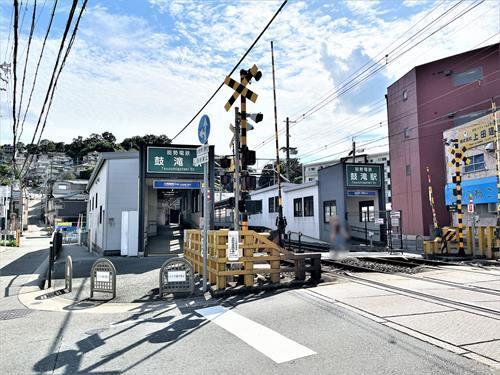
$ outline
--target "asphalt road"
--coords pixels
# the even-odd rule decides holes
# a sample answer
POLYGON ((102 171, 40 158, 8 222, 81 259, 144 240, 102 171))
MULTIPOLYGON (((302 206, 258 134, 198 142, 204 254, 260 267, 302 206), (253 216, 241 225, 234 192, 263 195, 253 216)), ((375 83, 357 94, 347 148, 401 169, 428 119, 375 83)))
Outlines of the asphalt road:
MULTIPOLYGON (((205 306, 195 306, 189 309, 172 308, 154 312, 139 309, 134 314, 96 314, 73 312, 48 312, 29 310, 12 319, 0 320, 1 342, 0 372, 6 374, 53 373, 60 374, 147 374, 151 373, 188 374, 228 374, 233 373, 258 374, 492 374, 492 370, 480 364, 400 333, 356 314, 325 302, 313 299, 302 291, 296 290, 258 296, 236 297, 227 300, 225 305, 231 313, 233 321, 208 321, 198 311, 205 306), (285 356, 290 354, 284 351, 286 345, 300 345, 308 354, 279 364, 271 357, 274 350, 285 356), (255 337, 249 342, 248 335, 255 337)), ((15 306, 1 302, 0 313, 15 306)))

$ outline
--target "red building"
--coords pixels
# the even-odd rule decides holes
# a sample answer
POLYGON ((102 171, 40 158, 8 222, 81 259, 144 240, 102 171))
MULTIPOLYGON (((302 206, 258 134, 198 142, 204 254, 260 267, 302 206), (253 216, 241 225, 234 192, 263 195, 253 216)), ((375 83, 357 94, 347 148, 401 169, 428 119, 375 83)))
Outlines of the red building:
POLYGON ((415 67, 388 88, 387 95, 388 124, 391 171, 392 205, 394 210, 402 210, 403 233, 410 235, 422 234, 427 235, 432 224, 432 215, 428 197, 428 188, 426 166, 430 167, 437 217, 440 226, 450 224, 450 216, 446 208, 444 190, 446 183, 446 173, 442 131, 467 122, 491 112, 491 99, 500 105, 500 52, 498 43, 415 67))

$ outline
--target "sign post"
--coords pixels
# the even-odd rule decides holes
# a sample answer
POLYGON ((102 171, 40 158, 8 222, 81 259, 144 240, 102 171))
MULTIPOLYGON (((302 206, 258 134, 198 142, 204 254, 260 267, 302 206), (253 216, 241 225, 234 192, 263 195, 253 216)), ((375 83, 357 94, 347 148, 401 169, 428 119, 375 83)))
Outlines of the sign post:
POLYGON ((202 145, 197 150, 197 156, 195 159, 195 163, 199 165, 203 164, 204 168, 203 199, 204 204, 203 213, 203 222, 202 245, 203 267, 203 292, 207 292, 207 273, 208 233, 210 216, 209 213, 209 204, 208 199, 209 193, 208 168, 209 152, 208 139, 210 131, 210 121, 208 115, 203 115, 199 123, 198 130, 198 134, 199 140, 202 145))

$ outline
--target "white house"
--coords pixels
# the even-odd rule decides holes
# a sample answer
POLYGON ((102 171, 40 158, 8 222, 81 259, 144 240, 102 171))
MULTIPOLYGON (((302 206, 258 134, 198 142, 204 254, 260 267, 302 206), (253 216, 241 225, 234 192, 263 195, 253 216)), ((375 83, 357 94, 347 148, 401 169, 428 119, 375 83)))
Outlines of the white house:
MULTIPOLYGON (((87 211, 89 239, 88 243, 91 251, 95 251, 107 255, 119 255, 121 249, 122 211, 138 211, 139 189, 139 152, 108 152, 101 154, 96 166, 89 180, 87 187, 89 194, 87 211)), ((138 238, 138 224, 136 228, 128 228, 130 237, 138 238)))
MULTIPOLYGON (((317 180, 301 184, 282 183, 282 194, 283 214, 287 222, 286 232, 290 231, 303 234, 303 239, 306 241, 318 240, 320 236, 319 229, 318 183, 317 180)), ((263 227, 271 229, 276 229, 276 221, 278 214, 278 188, 276 184, 272 186, 251 192, 251 200, 262 201, 262 213, 250 215, 249 220, 249 226, 263 227)), ((291 236, 295 240, 295 234, 291 236)))

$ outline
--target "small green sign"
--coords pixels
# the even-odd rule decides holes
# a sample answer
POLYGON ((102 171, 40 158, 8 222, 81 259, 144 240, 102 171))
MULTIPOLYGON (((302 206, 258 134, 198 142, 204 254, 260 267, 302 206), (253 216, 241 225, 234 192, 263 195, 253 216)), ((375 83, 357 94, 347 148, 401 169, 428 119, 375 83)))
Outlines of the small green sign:
POLYGON ((203 174, 203 166, 195 166, 193 160, 196 156, 196 148, 157 147, 147 147, 147 173, 172 173, 195 174, 203 174))
POLYGON ((381 187, 381 169, 379 165, 365 165, 355 164, 351 165, 347 164, 346 167, 346 186, 351 187, 358 187, 362 186, 367 187, 381 187))

